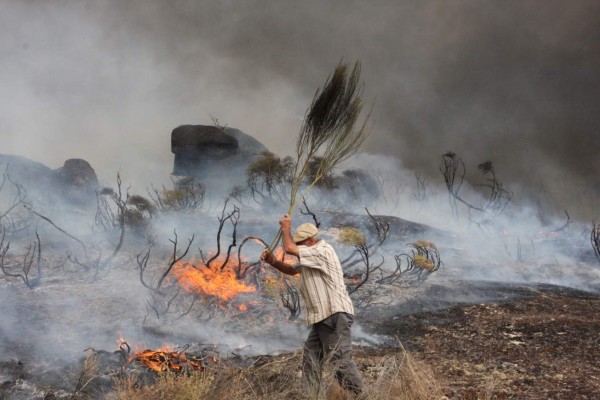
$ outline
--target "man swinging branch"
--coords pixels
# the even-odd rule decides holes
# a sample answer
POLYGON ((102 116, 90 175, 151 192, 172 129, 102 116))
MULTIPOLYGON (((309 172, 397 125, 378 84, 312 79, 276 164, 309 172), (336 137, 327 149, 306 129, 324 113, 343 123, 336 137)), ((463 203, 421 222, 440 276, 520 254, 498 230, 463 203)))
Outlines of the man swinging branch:
POLYGON ((311 223, 300 224, 291 235, 291 218, 287 214, 279 221, 282 231, 283 245, 285 252, 299 258, 296 263, 290 264, 277 260, 269 249, 263 251, 260 258, 283 273, 290 275, 301 274, 301 285, 300 290, 305 302, 307 325, 312 327, 303 348, 302 389, 305 394, 313 394, 318 390, 321 364, 326 357, 331 359, 337 369, 336 378, 343 388, 358 394, 362 389, 362 381, 357 367, 352 358, 351 331, 354 309, 345 286, 342 268, 336 253, 331 245, 318 238, 318 229, 311 223))

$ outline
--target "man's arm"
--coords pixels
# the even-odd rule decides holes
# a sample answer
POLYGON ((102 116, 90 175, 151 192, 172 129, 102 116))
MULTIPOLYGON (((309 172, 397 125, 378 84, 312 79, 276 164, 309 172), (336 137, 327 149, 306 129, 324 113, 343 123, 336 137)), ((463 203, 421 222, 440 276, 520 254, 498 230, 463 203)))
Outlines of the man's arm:
POLYGON ((286 214, 279 222, 281 227, 282 233, 283 248, 286 253, 294 256, 299 257, 299 251, 298 247, 293 240, 291 234, 291 224, 292 222, 290 216, 286 214))
POLYGON ((290 264, 277 260, 273 254, 269 249, 265 249, 261 255, 261 259, 281 272, 288 275, 295 275, 299 273, 298 271, 293 268, 290 264))

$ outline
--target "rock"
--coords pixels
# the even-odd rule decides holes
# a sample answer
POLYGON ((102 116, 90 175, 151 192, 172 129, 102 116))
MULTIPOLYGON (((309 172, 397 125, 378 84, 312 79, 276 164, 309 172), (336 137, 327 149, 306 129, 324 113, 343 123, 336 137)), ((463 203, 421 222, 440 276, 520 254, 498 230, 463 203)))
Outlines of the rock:
POLYGON ((98 179, 94 170, 88 162, 82 159, 68 159, 61 168, 56 170, 59 180, 66 185, 84 190, 97 190, 99 187, 98 179))
POLYGON ((173 174, 180 176, 191 176, 196 178, 211 189, 222 188, 224 192, 237 184, 242 184, 246 179, 246 170, 249 164, 258 158, 263 151, 267 151, 266 147, 254 138, 236 129, 202 125, 183 125, 173 129, 171 137, 171 149, 175 156, 173 174))
POLYGON ((55 171, 58 184, 61 186, 67 199, 77 202, 85 202, 94 198, 96 192, 99 188, 99 183, 95 171, 88 162, 82 159, 67 159, 63 166, 55 171))
MULTIPOLYGON (((11 181, 22 186, 25 190, 27 200, 32 201, 48 202, 49 198, 60 200, 68 199, 80 203, 95 199, 95 192, 100 187, 94 170, 87 161, 80 159, 71 159, 66 161, 62 167, 54 170, 40 163, 21 156, 0 154, 0 174, 6 172, 11 181)), ((8 182, 3 190, 9 192, 12 188, 8 182)))
POLYGON ((43 190, 48 185, 52 185, 54 182, 55 175, 52 169, 40 163, 21 156, 0 154, 0 174, 6 172, 13 181, 26 187, 27 189, 37 187, 43 190))

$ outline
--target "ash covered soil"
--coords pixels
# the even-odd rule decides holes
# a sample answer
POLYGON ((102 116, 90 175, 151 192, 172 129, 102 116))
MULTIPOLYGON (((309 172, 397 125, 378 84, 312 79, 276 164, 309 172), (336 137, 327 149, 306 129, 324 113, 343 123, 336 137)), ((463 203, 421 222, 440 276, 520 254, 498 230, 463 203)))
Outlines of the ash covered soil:
MULTIPOLYGON (((366 321, 366 315, 372 316, 377 314, 365 313, 363 324, 372 326, 380 333, 397 336, 413 356, 429 365, 447 397, 453 399, 596 399, 600 390, 600 295, 557 286, 545 285, 520 286, 486 282, 456 282, 457 290, 477 289, 497 299, 478 304, 463 304, 432 312, 396 313, 390 310, 366 321)), ((357 359, 365 372, 373 363, 373 358, 382 356, 393 349, 377 348, 359 348, 357 352, 357 359)), ((450 294, 448 287, 432 285, 424 291, 433 296, 437 292, 450 294)))
MULTIPOLYGON (((432 371, 434 379, 440 387, 445 399, 597 399, 600 388, 600 318, 600 295, 554 285, 517 285, 505 283, 456 281, 445 284, 426 284, 419 288, 409 290, 405 296, 438 296, 438 311, 423 311, 431 306, 404 301, 392 307, 377 306, 359 313, 357 320, 364 328, 376 333, 396 337, 403 346, 389 342, 376 346, 354 346, 354 357, 366 383, 374 383, 382 362, 391 355, 400 355, 407 350, 411 360, 432 371), (448 308, 449 302, 443 299, 460 298, 466 291, 485 293, 488 298, 481 304, 462 302, 448 308)), ((276 380, 282 375, 289 376, 290 370, 282 370, 282 365, 296 369, 292 372, 299 386, 301 355, 299 351, 279 355, 254 358, 253 376, 266 376, 276 380)))
MULTIPOLYGON (((355 358, 367 383, 377 380, 378 366, 388 356, 402 353, 399 340, 411 357, 431 370, 444 395, 452 399, 595 399, 600 388, 600 349, 598 345, 600 329, 600 291, 598 287, 598 268, 593 264, 569 263, 518 263, 498 273, 518 275, 533 280, 555 275, 560 282, 564 274, 586 291, 545 284, 497 282, 496 274, 488 280, 465 279, 463 271, 476 271, 477 260, 465 263, 464 250, 457 246, 440 246, 446 264, 420 285, 408 287, 384 287, 371 298, 369 284, 356 297, 355 358)), ((250 344, 247 355, 236 350, 243 360, 238 366, 247 373, 263 375, 288 386, 290 377, 299 388, 300 350, 307 332, 300 321, 290 322, 277 297, 265 295, 266 285, 254 294, 240 295, 259 302, 248 313, 236 311, 235 307, 215 310, 198 307, 186 315, 154 319, 147 306, 150 297, 140 283, 134 244, 116 258, 113 266, 97 279, 93 279, 94 271, 87 271, 66 260, 64 244, 58 239, 54 251, 52 242, 45 244, 44 271, 40 285, 30 290, 17 279, 0 274, 0 298, 4 312, 0 326, 0 399, 102 398, 114 388, 112 378, 119 375, 122 362, 120 358, 100 372, 86 390, 77 391, 83 360, 83 350, 89 347, 104 351, 112 361, 120 333, 134 345, 143 340, 151 349, 165 341, 179 345, 228 341, 228 346, 217 349, 224 360, 238 361, 230 349, 240 344, 250 344)), ((412 234, 409 230, 392 227, 390 235, 403 244, 412 234)), ((185 312, 191 297, 182 294, 179 299, 185 312)), ((488 273, 499 270, 498 263, 483 269, 488 273)), ((160 257, 154 263, 162 266, 160 257)))

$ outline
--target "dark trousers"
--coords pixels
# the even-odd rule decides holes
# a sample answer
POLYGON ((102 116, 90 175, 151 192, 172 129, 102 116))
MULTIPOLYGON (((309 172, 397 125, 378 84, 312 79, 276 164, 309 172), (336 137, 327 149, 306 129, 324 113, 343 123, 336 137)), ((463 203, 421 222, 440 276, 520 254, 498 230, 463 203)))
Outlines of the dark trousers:
POLYGON ((303 364, 302 387, 303 392, 308 395, 313 395, 319 390, 322 364, 324 360, 331 361, 336 369, 335 377, 343 388, 359 394, 362 389, 362 380, 357 367, 352 358, 351 331, 353 316, 346 313, 337 313, 313 325, 303 349, 303 364))

